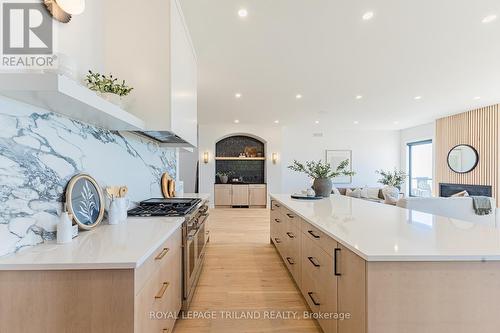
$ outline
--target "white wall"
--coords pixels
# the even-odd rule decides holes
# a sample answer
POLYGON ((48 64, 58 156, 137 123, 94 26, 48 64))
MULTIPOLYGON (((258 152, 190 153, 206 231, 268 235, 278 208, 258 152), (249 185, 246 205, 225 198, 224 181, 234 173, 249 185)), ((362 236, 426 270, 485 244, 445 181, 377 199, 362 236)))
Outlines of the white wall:
POLYGON ((105 59, 104 27, 105 17, 101 1, 86 1, 86 7, 84 12, 79 15, 73 16, 70 22, 66 24, 53 20, 56 33, 56 43, 55 52, 64 54, 68 56, 76 62, 78 71, 77 76, 82 81, 86 72, 90 69, 101 72, 107 72, 104 65, 105 59))
POLYGON ((196 171, 196 166, 199 158, 198 149, 194 149, 192 152, 182 149, 180 149, 178 157, 178 179, 184 182, 184 193, 195 193, 196 171))
MULTIPOLYGON (((414 127, 408 128, 400 131, 400 143, 401 169, 407 172, 409 167, 408 162, 409 158, 408 154, 407 145, 408 143, 422 141, 431 139, 433 142, 433 151, 435 155, 434 145, 435 141, 435 122, 425 124, 414 127)), ((435 158, 433 158, 433 178, 435 178, 435 162, 435 158)), ((406 194, 408 192, 408 183, 407 181, 403 188, 406 194)))
POLYGON ((269 193, 278 193, 282 192, 281 185, 281 159, 279 159, 277 164, 273 164, 270 157, 273 152, 277 153, 281 156, 282 143, 281 128, 272 126, 267 127, 241 124, 222 124, 218 125, 199 125, 199 139, 198 156, 200 160, 200 180, 199 189, 200 193, 207 193, 211 194, 213 199, 215 178, 215 162, 214 158, 215 152, 215 145, 217 141, 226 136, 234 134, 248 134, 256 136, 265 141, 265 147, 268 158, 266 161, 266 179, 269 193), (208 151, 210 155, 209 163, 203 163, 203 152, 208 151))
POLYGON ((283 128, 282 180, 282 192, 291 193, 304 189, 310 184, 310 180, 304 175, 288 169, 287 166, 291 164, 294 159, 301 161, 312 160, 325 160, 326 150, 352 150, 352 166, 356 174, 353 178, 351 184, 337 184, 336 187, 359 186, 380 186, 377 182, 378 176, 374 171, 378 169, 392 169, 399 166, 400 161, 399 150, 399 131, 347 130, 331 130, 326 127, 300 125, 283 128), (323 133, 323 137, 313 137, 313 133, 323 133))

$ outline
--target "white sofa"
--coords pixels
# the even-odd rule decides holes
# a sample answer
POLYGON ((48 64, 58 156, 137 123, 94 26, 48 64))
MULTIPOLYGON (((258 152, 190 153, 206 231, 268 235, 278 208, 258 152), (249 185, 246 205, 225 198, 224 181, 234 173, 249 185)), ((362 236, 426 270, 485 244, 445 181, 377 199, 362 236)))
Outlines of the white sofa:
POLYGON ((449 217, 455 219, 480 223, 487 223, 496 222, 498 211, 496 208, 496 202, 494 199, 490 199, 492 203, 492 213, 488 215, 476 215, 473 206, 472 197, 448 197, 450 198, 436 197, 425 198, 417 197, 401 198, 396 205, 399 207, 415 210, 436 215, 449 217))

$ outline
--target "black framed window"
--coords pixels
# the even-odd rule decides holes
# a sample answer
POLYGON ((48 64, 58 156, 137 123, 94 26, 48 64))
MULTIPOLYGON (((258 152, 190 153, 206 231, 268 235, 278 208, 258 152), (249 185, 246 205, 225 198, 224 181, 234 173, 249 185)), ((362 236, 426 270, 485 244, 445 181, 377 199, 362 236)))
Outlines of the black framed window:
POLYGON ((433 149, 432 140, 424 140, 422 141, 407 143, 408 149, 408 188, 410 196, 423 197, 428 197, 432 196, 433 174, 433 149))

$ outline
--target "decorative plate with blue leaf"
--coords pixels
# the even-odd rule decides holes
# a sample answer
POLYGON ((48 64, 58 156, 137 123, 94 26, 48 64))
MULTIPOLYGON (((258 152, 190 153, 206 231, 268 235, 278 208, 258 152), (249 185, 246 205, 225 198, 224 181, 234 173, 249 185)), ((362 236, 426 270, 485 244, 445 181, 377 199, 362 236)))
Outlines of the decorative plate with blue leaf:
POLYGON ((104 203, 102 191, 96 181, 90 176, 86 174, 78 174, 72 178, 68 184, 66 191, 66 201, 68 212, 73 215, 73 220, 78 224, 81 229, 88 230, 96 226, 102 221, 104 213, 104 203))

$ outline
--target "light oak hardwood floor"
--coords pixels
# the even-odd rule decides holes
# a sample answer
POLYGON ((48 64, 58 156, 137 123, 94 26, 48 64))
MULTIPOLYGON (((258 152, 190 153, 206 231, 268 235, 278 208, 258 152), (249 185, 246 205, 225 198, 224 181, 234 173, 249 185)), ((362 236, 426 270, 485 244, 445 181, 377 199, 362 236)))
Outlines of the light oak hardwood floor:
POLYGON ((277 319, 263 318, 267 314, 271 315, 271 311, 282 313, 297 312, 300 317, 308 308, 299 291, 292 280, 275 249, 269 240, 269 209, 212 209, 210 213, 209 229, 211 233, 204 268, 190 308, 190 316, 210 311, 215 314, 214 318, 181 318, 177 322, 173 333, 203 333, 246 332, 250 333, 265 332, 316 333, 321 331, 316 322, 310 319, 277 319), (241 319, 243 314, 260 316, 260 319, 241 319), (226 311, 232 312, 229 317, 226 311))

